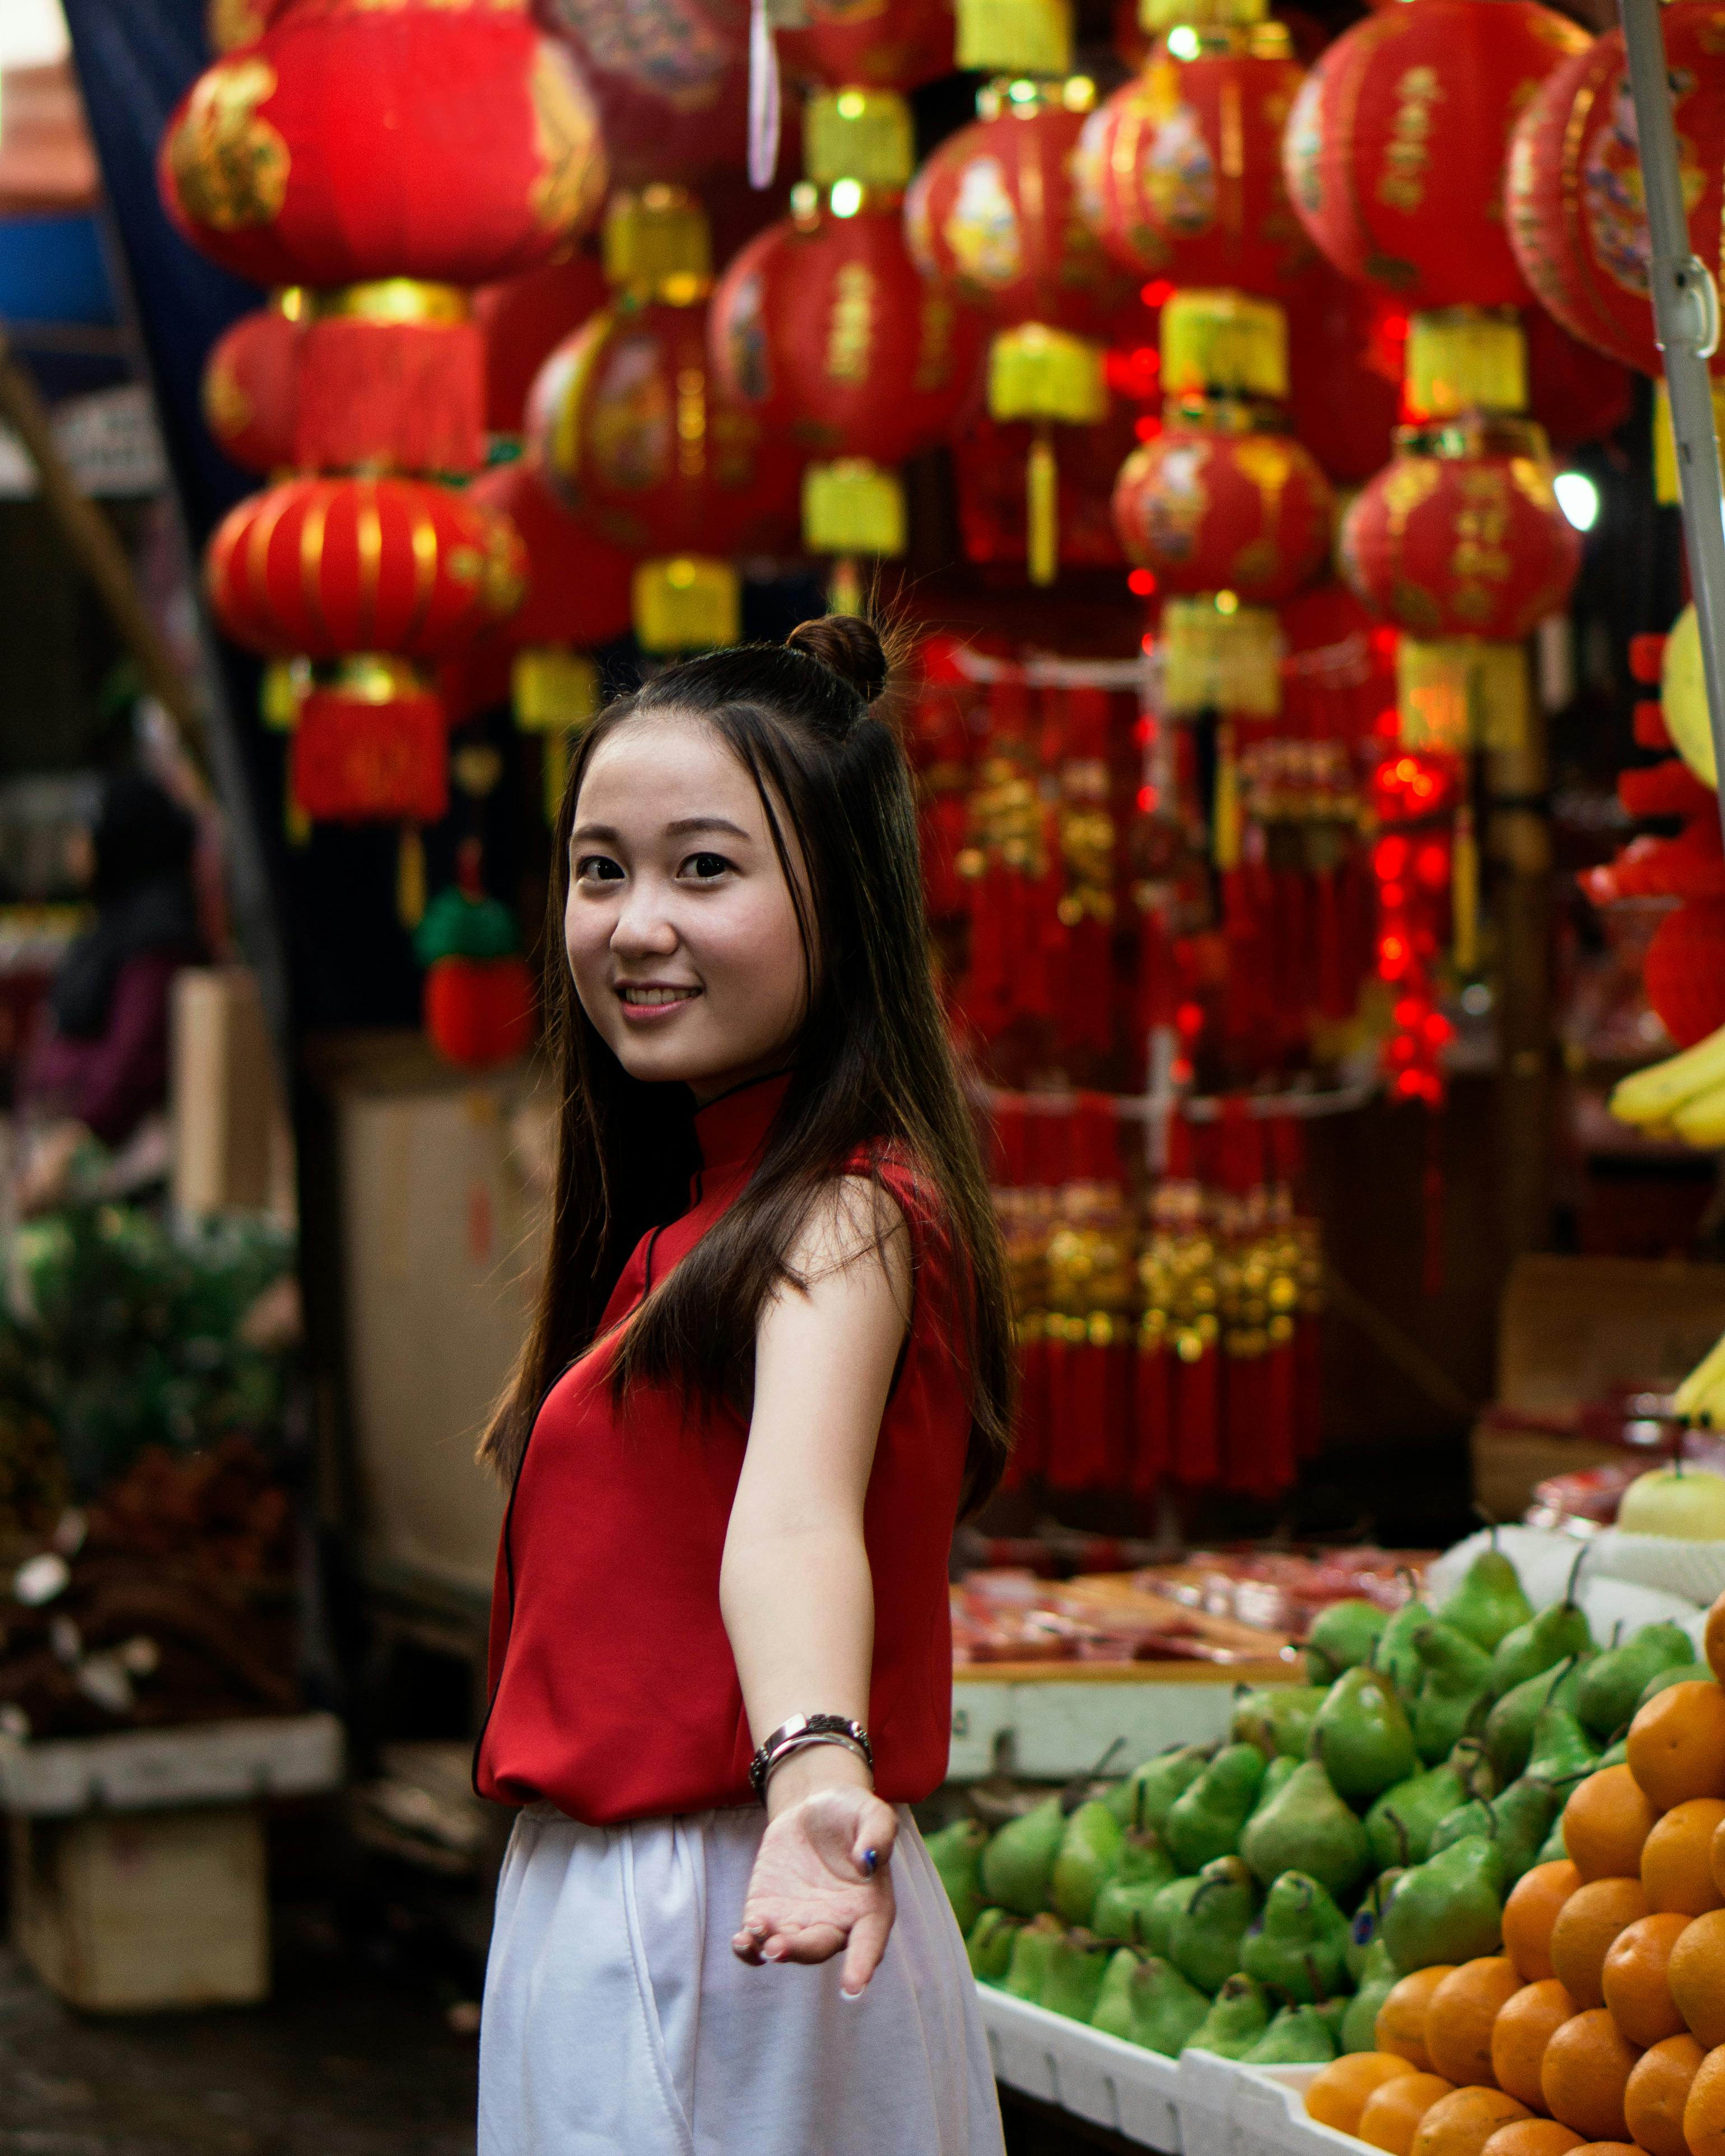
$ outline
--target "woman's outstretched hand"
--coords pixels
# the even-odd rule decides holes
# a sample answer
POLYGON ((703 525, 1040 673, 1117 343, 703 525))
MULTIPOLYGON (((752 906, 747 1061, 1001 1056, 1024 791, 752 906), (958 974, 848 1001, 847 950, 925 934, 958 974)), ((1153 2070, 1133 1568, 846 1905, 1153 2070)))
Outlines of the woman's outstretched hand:
POLYGON ((767 1827, 753 1866, 742 1926, 732 1942, 734 1953, 750 1964, 780 1962, 818 1964, 845 1951, 842 1987, 849 1996, 861 1993, 880 1961, 896 1916, 890 1863, 898 1823, 891 1808, 864 1787, 837 1786, 818 1790, 776 1814, 767 1827))

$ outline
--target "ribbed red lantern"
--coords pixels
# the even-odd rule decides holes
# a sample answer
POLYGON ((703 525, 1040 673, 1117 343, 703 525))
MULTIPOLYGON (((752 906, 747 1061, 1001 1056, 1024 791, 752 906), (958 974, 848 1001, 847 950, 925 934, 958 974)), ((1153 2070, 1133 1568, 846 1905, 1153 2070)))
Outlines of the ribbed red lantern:
POLYGON ((608 258, 622 285, 611 303, 552 355, 536 385, 530 404, 529 430, 545 480, 596 536, 643 561, 635 579, 636 632, 649 649, 676 649, 735 641, 739 599, 737 577, 724 557, 777 547, 793 535, 801 459, 794 446, 726 397, 710 363, 708 238, 698 207, 678 190, 657 188, 615 206, 607 234, 608 258))
POLYGON ((695 184, 721 171, 742 168, 747 158, 749 77, 747 0, 547 0, 547 18, 574 53, 598 109, 615 180, 634 188, 657 182, 695 184))
POLYGON ((1319 249, 1343 275, 1375 283, 1415 310, 1525 305, 1529 296, 1507 239, 1502 210, 1504 169, 1512 126, 1545 78, 1588 42, 1576 23, 1532 0, 1406 0, 1352 26, 1322 54, 1296 98, 1283 142, 1291 203, 1319 249))
POLYGON ((1687 901, 1659 924, 1643 963, 1646 999, 1680 1049, 1691 1047, 1725 1025, 1725 899, 1687 901))
POLYGON ((594 314, 608 298, 608 288, 597 257, 582 251, 564 260, 478 290, 473 297, 473 316, 484 344, 485 371, 485 426, 494 435, 518 436, 523 431, 527 397, 540 368, 556 346, 594 314))
POLYGON ((525 559, 511 523, 458 493, 426 483, 388 477, 307 477, 289 480, 240 504, 223 521, 210 544, 208 570, 211 599, 223 628, 234 640, 260 654, 332 661, 355 653, 385 653, 426 661, 454 654, 490 624, 507 617, 521 598, 525 559))
POLYGON ((1242 407, 1194 402, 1169 413, 1162 434, 1134 451, 1121 469, 1113 498, 1114 517, 1127 559, 1151 571, 1165 594, 1232 593, 1240 602, 1271 607, 1290 597, 1316 572, 1327 554, 1333 509, 1331 490, 1321 468, 1301 444, 1284 433, 1265 431, 1242 407))
POLYGON ((1340 545, 1343 571, 1354 591, 1381 617, 1420 639, 1471 637, 1500 643, 1517 643, 1566 603, 1580 563, 1581 542, 1557 505, 1542 430, 1527 422, 1507 421, 1403 432, 1395 459, 1360 492, 1344 517, 1340 545))
MULTIPOLYGON (((1524 276, 1544 306, 1573 336, 1648 375, 1660 373, 1648 284, 1650 240, 1641 198, 1636 132, 1620 29, 1599 37, 1548 78, 1518 121, 1512 146, 1505 198, 1508 236, 1524 276)), ((1660 11, 1673 95, 1673 114, 1692 247, 1704 262, 1717 264, 1725 239, 1725 83, 1720 52, 1725 18, 1708 0, 1672 0, 1660 11)), ((1725 349, 1709 362, 1714 373, 1725 372, 1725 349)))
POLYGON ((206 362, 202 387, 202 408, 206 424, 228 458, 243 469, 264 475, 290 467, 295 460, 299 292, 280 294, 270 305, 239 317, 218 340, 206 362))
POLYGON ((1310 261, 1313 248, 1288 203, 1280 149, 1283 128, 1304 74, 1281 23, 1215 24, 1188 20, 1157 41, 1142 74, 1114 94, 1087 121, 1079 149, 1080 198, 1086 218, 1111 255, 1130 269, 1184 286, 1234 288, 1270 297, 1285 296, 1310 261))
POLYGON ((953 70, 955 24, 951 0, 806 0, 804 27, 780 32, 778 44, 782 66, 795 77, 833 87, 854 86, 904 92, 953 70))

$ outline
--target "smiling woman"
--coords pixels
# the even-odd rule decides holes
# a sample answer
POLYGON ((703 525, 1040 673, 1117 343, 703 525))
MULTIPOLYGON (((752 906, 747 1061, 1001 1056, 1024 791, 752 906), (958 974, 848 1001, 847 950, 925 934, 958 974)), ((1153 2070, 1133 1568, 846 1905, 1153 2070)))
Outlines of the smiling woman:
POLYGON ((798 630, 789 646, 727 651, 670 670, 600 716, 577 752, 560 824, 555 910, 564 935, 546 998, 563 1084, 552 1247, 534 1332, 485 1452, 513 1482, 494 1597, 490 1710, 475 1761, 480 1794, 522 1808, 501 1879, 482 2028, 480 2156, 615 2147, 635 2155, 999 2156, 999 2120, 962 1938, 908 1810, 944 1779, 951 1712, 947 1565, 954 1517, 998 1478, 1009 1415, 1011 1350, 1002 1251, 927 962, 911 783, 896 734, 872 708, 889 669, 873 629, 836 618, 798 630))

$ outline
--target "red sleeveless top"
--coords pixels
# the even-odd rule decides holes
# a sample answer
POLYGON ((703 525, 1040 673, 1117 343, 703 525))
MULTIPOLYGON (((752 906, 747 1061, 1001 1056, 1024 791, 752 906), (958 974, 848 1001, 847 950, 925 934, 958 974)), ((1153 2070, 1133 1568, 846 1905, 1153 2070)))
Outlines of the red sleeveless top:
MULTIPOLYGON (((608 1383, 614 1345, 604 1339, 562 1376, 539 1410, 502 1530, 493 1598, 490 1653, 490 1708, 476 1753, 475 1784, 481 1796, 516 1805, 542 1799, 589 1825, 752 1803, 747 1770, 754 1748, 719 1601, 720 1562, 747 1438, 747 1422, 728 1408, 694 1408, 678 1385, 635 1385, 618 1404, 608 1383)), ((914 1297, 911 1324, 885 1413, 865 1501, 864 1533, 874 1584, 875 1635, 868 1718, 879 1794, 891 1803, 921 1802, 944 1780, 948 1753, 952 1682, 947 1568, 971 1419, 947 1248, 924 1179, 885 1154, 878 1173, 903 1212, 912 1238, 914 1297)), ((628 1315, 741 1194, 789 1081, 782 1076, 748 1085, 706 1106, 695 1119, 703 1163, 685 1214, 645 1238, 631 1255, 603 1316, 607 1332, 628 1315)))

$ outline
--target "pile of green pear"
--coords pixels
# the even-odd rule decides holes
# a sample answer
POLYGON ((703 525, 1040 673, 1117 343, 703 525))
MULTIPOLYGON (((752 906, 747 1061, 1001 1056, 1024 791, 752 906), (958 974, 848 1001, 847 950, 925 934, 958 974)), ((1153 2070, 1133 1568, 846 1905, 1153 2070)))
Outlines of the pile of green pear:
POLYGON ((1113 1784, 1083 1783, 1045 1799, 993 1832, 963 1819, 929 1840, 979 1980, 1170 2057, 1191 2046, 1254 2064, 1317 2062, 1373 2047, 1378 2008, 1402 1975, 1498 1952, 1503 1900, 1527 1869, 1563 1854, 1559 1815, 1577 1782, 1621 1754, 1621 1738, 1640 1704, 1666 1685, 1707 1676, 1686 1635, 1664 1623, 1599 1650, 1573 1594, 1535 1614, 1508 1558, 1484 1548, 1455 1591, 1437 1608, 1415 1595, 1392 1614, 1363 1599, 1333 1604, 1314 1623, 1307 1645, 1307 1685, 1240 1691, 1225 1743, 1175 1747, 1113 1784))

